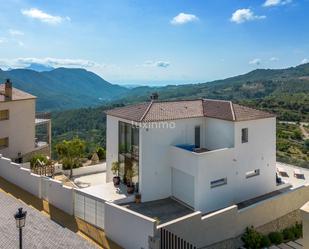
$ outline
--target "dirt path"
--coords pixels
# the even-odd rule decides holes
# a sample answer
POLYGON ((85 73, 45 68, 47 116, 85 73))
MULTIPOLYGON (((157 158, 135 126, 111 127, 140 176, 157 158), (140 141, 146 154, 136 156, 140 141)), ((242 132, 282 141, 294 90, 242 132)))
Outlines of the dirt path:
MULTIPOLYGON (((308 126, 309 124, 309 123, 305 122, 300 122, 299 127, 303 135, 304 139, 305 140, 309 139, 309 133, 305 128, 304 126, 308 126)), ((297 122, 289 121, 279 121, 279 123, 288 124, 298 125, 297 124, 297 122)))
POLYGON ((300 128, 303 134, 305 140, 308 139, 309 139, 309 134, 304 126, 304 125, 308 125, 305 123, 300 123, 300 128))

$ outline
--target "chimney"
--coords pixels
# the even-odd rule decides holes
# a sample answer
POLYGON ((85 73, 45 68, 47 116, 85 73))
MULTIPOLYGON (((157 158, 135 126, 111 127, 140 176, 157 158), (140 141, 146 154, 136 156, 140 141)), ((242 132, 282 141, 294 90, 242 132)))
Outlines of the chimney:
POLYGON ((152 101, 157 100, 158 100, 159 96, 160 95, 156 92, 155 92, 151 94, 150 98, 152 101))
POLYGON ((7 79, 5 83, 5 100, 8 101, 12 100, 12 81, 11 83, 10 79, 7 79))

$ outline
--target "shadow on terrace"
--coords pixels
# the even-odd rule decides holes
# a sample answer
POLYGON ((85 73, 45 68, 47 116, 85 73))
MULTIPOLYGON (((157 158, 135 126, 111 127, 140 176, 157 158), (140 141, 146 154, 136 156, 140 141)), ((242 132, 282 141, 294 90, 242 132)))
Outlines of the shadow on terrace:
POLYGON ((165 199, 164 199, 153 201, 136 204, 137 203, 127 203, 122 205, 131 210, 157 220, 160 224, 162 224, 181 217, 194 212, 193 210, 171 198, 167 198, 165 199))

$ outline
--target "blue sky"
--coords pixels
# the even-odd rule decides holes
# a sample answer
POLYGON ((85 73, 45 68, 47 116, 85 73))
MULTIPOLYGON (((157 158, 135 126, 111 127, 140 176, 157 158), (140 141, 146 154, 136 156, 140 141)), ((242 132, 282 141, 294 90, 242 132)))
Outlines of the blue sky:
POLYGON ((1 7, 0 24, 0 67, 22 67, 32 62, 36 62, 53 66, 82 67, 97 73, 110 82, 122 84, 149 84, 154 85, 204 82, 236 75, 258 68, 280 68, 293 66, 309 61, 309 0, 220 0, 216 1, 204 0, 151 0, 55 0, 51 1, 41 0, 0 0, 1 7))

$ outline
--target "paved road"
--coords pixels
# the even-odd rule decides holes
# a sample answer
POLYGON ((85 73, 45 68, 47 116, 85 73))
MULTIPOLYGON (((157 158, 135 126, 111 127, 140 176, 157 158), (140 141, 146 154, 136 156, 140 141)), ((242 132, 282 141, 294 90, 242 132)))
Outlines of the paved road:
POLYGON ((24 245, 23 248, 28 249, 46 249, 51 248, 56 249, 91 249, 96 247, 80 237, 80 236, 52 221, 37 210, 32 208, 10 196, 0 191, 0 248, 10 249, 14 249, 18 248, 18 233, 13 215, 19 207, 23 207, 27 212, 26 226, 23 230, 24 245))

